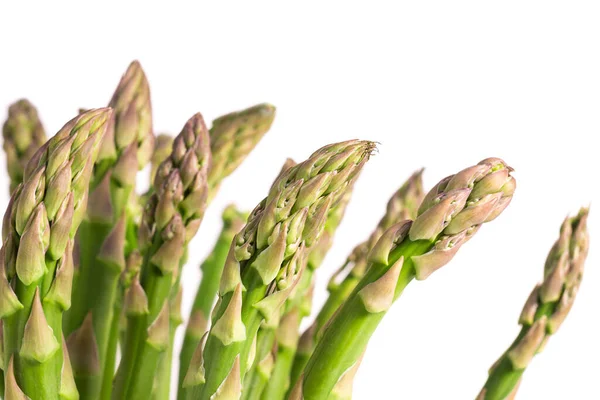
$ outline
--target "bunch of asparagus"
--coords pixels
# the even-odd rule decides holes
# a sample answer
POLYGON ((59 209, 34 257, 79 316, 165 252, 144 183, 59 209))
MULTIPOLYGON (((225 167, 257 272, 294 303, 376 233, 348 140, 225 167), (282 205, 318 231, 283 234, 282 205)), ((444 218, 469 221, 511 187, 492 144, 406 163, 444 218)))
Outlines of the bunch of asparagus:
MULTIPOLYGON (((223 227, 209 256, 201 265, 202 275, 189 318, 181 317, 182 286, 179 280, 187 259, 187 249, 222 181, 238 168, 271 127, 276 108, 265 103, 216 118, 208 129, 201 114, 192 115, 177 136, 154 135, 149 84, 139 62, 133 62, 124 74, 106 108, 83 110, 48 140, 34 106, 25 99, 11 105, 2 132, 12 195, 3 219, 0 280, 0 345, 1 393, 5 399, 92 400, 150 399, 213 400, 351 399, 354 378, 370 338, 387 311, 413 279, 423 280, 449 262, 482 225, 495 219, 507 208, 517 187, 510 167, 501 159, 489 158, 443 179, 426 193, 423 188, 422 169, 416 172, 391 196, 383 217, 330 280, 328 298, 319 310, 311 310, 315 276, 333 242, 360 173, 375 149, 373 141, 353 140, 323 146, 299 164, 288 158, 264 199, 249 213, 230 206, 223 211, 223 227), (175 333, 185 319, 185 338, 179 353, 178 386, 170 387, 175 333), (138 173, 150 163, 150 187, 136 187, 138 173), (300 336, 302 322, 315 311, 317 317, 300 336)), ((522 332, 495 366, 477 399, 513 399, 525 367, 567 316, 579 286, 589 242, 586 228, 587 210, 583 209, 576 217, 567 219, 545 265, 544 282, 534 289, 521 315, 522 332)))

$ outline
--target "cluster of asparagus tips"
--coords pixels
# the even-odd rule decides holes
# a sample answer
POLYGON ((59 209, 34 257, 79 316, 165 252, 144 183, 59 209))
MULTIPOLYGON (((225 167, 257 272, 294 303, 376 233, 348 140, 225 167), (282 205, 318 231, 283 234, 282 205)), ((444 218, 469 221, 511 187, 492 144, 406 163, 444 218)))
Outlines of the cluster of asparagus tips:
POLYGON ((512 399, 515 395, 523 373, 533 357, 543 349, 550 336, 559 329, 572 307, 582 279, 585 260, 588 252, 589 242, 587 227, 588 209, 581 209, 577 216, 565 219, 561 227, 559 237, 548 254, 544 268, 544 281, 535 287, 526 302, 519 319, 522 328, 517 338, 503 355, 489 370, 489 377, 477 399, 482 400, 501 400, 512 399))
POLYGON ((309 159, 285 171, 273 186, 268 196, 252 212, 245 227, 234 237, 225 266, 219 290, 219 300, 213 311, 213 324, 206 338, 206 344, 199 350, 203 353, 194 359, 201 361, 191 364, 188 373, 194 375, 192 397, 199 399, 220 398, 227 393, 241 393, 243 378, 248 366, 252 364, 252 346, 257 331, 262 321, 274 318, 293 290, 301 276, 305 253, 318 239, 323 229, 329 208, 339 200, 352 180, 368 159, 374 147, 373 142, 359 141, 350 141, 327 146, 314 153, 309 159))
POLYGON ((24 170, 27 163, 31 157, 46 140, 46 136, 45 131, 40 121, 36 108, 26 99, 22 99, 9 106, 8 113, 8 117, 3 126, 2 132, 4 141, 3 146, 6 157, 7 169, 10 179, 10 193, 23 181, 24 170))
POLYGON ((381 237, 368 255, 369 265, 367 271, 350 296, 327 325, 302 375, 292 391, 296 397, 313 400, 327 398, 328 394, 336 390, 336 385, 349 384, 344 377, 356 367, 372 334, 387 311, 412 279, 423 280, 450 261, 461 246, 473 236, 482 224, 496 218, 509 204, 516 186, 509 167, 501 159, 491 158, 442 180, 426 195, 419 209, 417 218, 413 221, 403 221, 389 228, 381 237))
POLYGON ((62 331, 62 313, 71 306, 71 292, 73 272, 73 238, 85 213, 89 183, 100 143, 107 129, 112 113, 111 109, 96 109, 82 114, 70 121, 34 154, 24 170, 23 183, 15 189, 4 218, 2 254, 3 260, 0 276, 0 314, 4 323, 4 364, 6 368, 6 398, 58 399, 74 399, 78 397, 71 371, 71 364, 77 364, 79 360, 71 358, 70 362, 63 342, 62 331))

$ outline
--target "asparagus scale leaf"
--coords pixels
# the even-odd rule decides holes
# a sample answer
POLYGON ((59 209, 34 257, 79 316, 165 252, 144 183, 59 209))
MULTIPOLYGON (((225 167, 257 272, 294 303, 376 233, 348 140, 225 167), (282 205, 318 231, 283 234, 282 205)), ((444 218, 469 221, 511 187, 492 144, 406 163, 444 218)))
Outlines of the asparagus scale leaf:
POLYGON ((557 331, 567 316, 573 304, 582 279, 584 266, 589 246, 589 238, 587 227, 588 209, 582 208, 577 216, 566 218, 561 227, 559 237, 548 254, 544 268, 544 281, 534 288, 524 306, 519 319, 522 328, 518 336, 509 348, 489 370, 489 377, 477 399, 482 400, 505 400, 514 397, 524 371, 534 356, 542 351, 551 335, 557 331))
POLYGON ((368 341, 389 308, 412 279, 423 280, 450 261, 461 246, 473 236, 482 224, 496 218, 509 204, 515 189, 515 181, 509 172, 513 171, 500 159, 490 158, 442 180, 426 195, 419 209, 417 218, 413 221, 403 221, 393 226, 384 233, 370 252, 367 271, 350 296, 327 325, 302 375, 290 395, 309 400, 326 399, 338 384, 349 384, 344 377, 352 372, 366 348, 368 341))

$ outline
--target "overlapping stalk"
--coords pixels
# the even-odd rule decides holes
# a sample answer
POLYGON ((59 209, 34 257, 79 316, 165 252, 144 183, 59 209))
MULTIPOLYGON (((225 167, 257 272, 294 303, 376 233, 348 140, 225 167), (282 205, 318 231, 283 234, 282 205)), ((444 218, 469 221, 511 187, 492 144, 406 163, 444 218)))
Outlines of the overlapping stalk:
POLYGON ((209 327, 210 312, 214 305, 217 294, 221 276, 230 245, 235 235, 239 232, 246 222, 247 214, 238 210, 233 205, 226 208, 222 214, 223 228, 210 254, 201 265, 202 278, 195 297, 180 354, 180 367, 185 369, 180 371, 179 398, 184 398, 183 381, 195 350, 209 327))
POLYGON ((582 279, 585 260, 587 256, 589 245, 587 226, 588 209, 581 209, 576 217, 566 218, 561 227, 559 237, 550 251, 545 263, 543 282, 535 287, 526 302, 519 319, 522 328, 518 336, 508 349, 490 369, 488 379, 476 400, 509 400, 515 397, 523 372, 536 354, 542 351, 551 335, 557 331, 567 316, 573 304, 582 279))
POLYGON ((206 344, 197 348, 188 371, 187 386, 195 386, 189 398, 201 399, 235 398, 241 394, 242 381, 248 366, 252 364, 252 344, 259 326, 263 320, 268 321, 276 316, 300 279, 305 253, 319 238, 324 226, 330 207, 338 202, 351 182, 368 159, 375 144, 365 141, 350 141, 327 146, 317 151, 307 160, 285 171, 279 178, 267 197, 252 212, 244 229, 237 234, 230 248, 220 285, 218 302, 213 311, 213 324, 206 338, 206 344))
POLYGON ((337 392, 342 396, 351 389, 351 377, 354 373, 371 336, 389 308, 413 279, 422 280, 450 261, 459 248, 476 233, 481 224, 495 219, 509 204, 515 189, 515 179, 510 175, 511 169, 502 160, 491 158, 442 180, 425 197, 414 221, 403 221, 389 228, 381 237, 368 256, 369 265, 365 274, 346 301, 327 325, 302 375, 290 395, 291 399, 317 400, 327 399, 330 393, 337 392))
POLYGON ((84 399, 108 398, 115 367, 116 339, 118 332, 113 326, 118 322, 122 295, 118 289, 119 278, 125 269, 127 256, 136 247, 134 217, 127 206, 134 195, 137 170, 144 168, 153 151, 152 114, 148 81, 139 63, 134 61, 129 66, 122 78, 109 104, 114 110, 114 123, 102 143, 99 156, 94 168, 90 189, 90 199, 86 218, 81 226, 77 239, 81 254, 79 271, 73 293, 73 306, 66 316, 64 330, 72 357, 87 357, 87 365, 83 365, 83 369, 74 368, 74 374, 80 394, 84 399), (76 343, 85 343, 87 347, 70 345, 76 343), (89 365, 98 365, 92 369, 89 365))
MULTIPOLYGON (((4 321, 4 364, 6 368, 6 398, 57 399, 78 399, 70 367, 63 343, 62 330, 62 313, 71 306, 71 292, 73 272, 73 238, 85 213, 90 179, 101 141, 110 123, 112 109, 96 109, 82 114, 70 121, 32 156, 24 171, 24 181, 13 193, 3 222, 2 270, 0 274, 0 315, 4 321)), ((72 365, 81 365, 81 358, 71 357, 72 365)))
POLYGON ((2 132, 4 141, 3 146, 6 157, 7 169, 10 180, 10 189, 11 195, 17 186, 23 182, 23 177, 25 166, 31 157, 46 141, 46 136, 45 131, 39 119, 36 108, 26 99, 22 99, 9 106, 8 113, 8 117, 3 126, 2 132))
POLYGON ((113 399, 148 399, 151 395, 153 379, 158 369, 159 360, 169 346, 170 320, 170 294, 177 280, 180 262, 187 243, 196 233, 202 220, 208 195, 207 178, 211 163, 210 145, 208 131, 200 114, 196 114, 187 122, 182 131, 175 139, 170 157, 159 166, 153 185, 154 190, 145 207, 138 242, 143 258, 140 273, 134 276, 125 296, 125 312, 127 316, 127 328, 122 360, 119 366, 113 390, 113 399))
POLYGON ((294 364, 290 373, 291 377, 291 386, 294 386, 310 357, 318 339, 318 335, 337 310, 350 295, 360 280, 366 272, 369 252, 377 242, 383 233, 393 225, 404 220, 416 218, 418 209, 424 197, 422 178, 422 169, 412 174, 412 175, 391 197, 388 202, 385 214, 367 240, 356 246, 340 269, 333 275, 328 286, 329 296, 317 315, 314 324, 303 333, 299 350, 295 356, 294 364), (340 276, 344 276, 340 282, 340 276))

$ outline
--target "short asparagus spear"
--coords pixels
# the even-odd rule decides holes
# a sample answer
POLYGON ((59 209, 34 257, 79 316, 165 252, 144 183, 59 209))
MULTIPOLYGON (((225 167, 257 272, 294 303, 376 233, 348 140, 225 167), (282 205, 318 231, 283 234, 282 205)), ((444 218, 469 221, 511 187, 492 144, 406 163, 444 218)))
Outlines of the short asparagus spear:
POLYGON ((251 363, 252 343, 261 322, 275 317, 301 277, 304 253, 318 240, 331 204, 337 203, 369 157, 375 144, 365 141, 350 141, 327 146, 317 151, 307 160, 285 171, 272 188, 268 196, 252 212, 244 229, 236 235, 229 252, 219 290, 220 298, 213 311, 213 323, 204 346, 200 351, 199 361, 190 366, 188 374, 195 378, 188 383, 196 385, 191 398, 204 400, 222 398, 227 392, 239 397, 244 374, 251 363))
MULTIPOLYGON (((62 322, 63 312, 70 307, 73 270, 73 238, 85 212, 89 182, 101 140, 106 130, 112 113, 111 109, 98 109, 84 113, 70 121, 53 137, 35 153, 25 168, 23 184, 14 191, 3 222, 2 270, 0 274, 0 315, 4 321, 4 365, 10 364, 11 390, 14 394, 21 391, 31 399, 75 399, 71 383, 63 379, 62 322)), ((71 358, 73 364, 79 360, 71 358)))
MULTIPOLYGON (((109 105, 114 109, 113 125, 101 145, 99 157, 94 167, 87 217, 82 224, 77 238, 81 256, 79 272, 73 292, 73 306, 66 315, 64 330, 69 345, 71 335, 90 335, 86 340, 94 347, 98 357, 99 368, 91 372, 86 368, 81 371, 75 365, 74 374, 80 394, 84 399, 99 399, 103 384, 109 386, 114 374, 115 366, 112 362, 116 348, 111 336, 115 334, 111 328, 115 314, 115 304, 119 298, 118 287, 119 276, 125 268, 125 258, 135 244, 128 242, 127 237, 133 223, 133 217, 128 211, 129 198, 134 195, 137 170, 145 166, 150 157, 154 143, 149 87, 146 77, 139 63, 134 60, 122 77, 109 105), (92 329, 87 329, 85 325, 86 318, 90 321, 92 329), (111 360, 110 366, 106 360, 111 360)), ((80 350, 89 353, 89 349, 70 349, 71 353, 80 350)), ((109 396, 109 391, 104 398, 109 396)))
MULTIPOLYGON (((232 204, 225 209, 222 216, 223 228, 211 253, 201 265, 202 279, 194 300, 190 317, 185 334, 180 356, 180 370, 181 386, 194 352, 209 327, 210 312, 213 307, 217 294, 221 276, 230 245, 234 237, 242 228, 247 218, 247 214, 236 209, 232 204)), ((184 395, 180 388, 180 396, 184 395)))
POLYGON ((275 107, 269 104, 259 104, 244 110, 224 115, 214 120, 210 130, 211 150, 213 154, 213 163, 208 180, 211 194, 211 198, 215 195, 222 180, 229 175, 243 162, 246 157, 254 148, 270 128, 275 116, 275 107))
POLYGON ((8 113, 8 117, 3 126, 2 130, 4 141, 3 146, 6 156, 7 168, 10 179, 10 192, 12 193, 17 186, 22 183, 24 170, 27 163, 31 157, 46 140, 46 136, 45 131, 39 119, 36 108, 26 99, 22 99, 9 106, 8 113))
POLYGON ((114 399, 149 399, 152 389, 152 382, 158 368, 159 359, 169 345, 170 321, 170 293, 177 279, 180 263, 186 244, 196 233, 202 220, 208 195, 207 178, 211 160, 208 131, 200 114, 196 114, 186 124, 174 141, 171 155, 158 169, 154 182, 154 192, 146 204, 139 235, 139 245, 144 257, 140 273, 135 277, 126 294, 128 323, 122 359, 117 374, 113 395, 114 399))
POLYGON ((502 160, 491 158, 481 162, 441 181, 427 194, 419 209, 418 216, 414 221, 403 221, 389 228, 381 237, 369 254, 369 265, 365 274, 346 301, 327 325, 322 336, 301 377, 292 392, 295 397, 301 396, 307 400, 327 399, 329 393, 336 390, 336 385, 345 384, 344 376, 354 370, 368 343, 369 339, 393 302, 400 296, 404 289, 414 278, 422 280, 450 261, 459 248, 477 231, 481 224, 493 220, 508 206, 515 188, 515 179, 510 175, 511 169, 502 160))
POLYGON ((589 245, 587 226, 588 209, 582 209, 576 217, 566 218, 561 227, 559 237, 550 251, 545 264, 543 282, 535 287, 525 304, 519 319, 522 329, 510 347, 490 369, 488 379, 477 400, 503 400, 512 399, 516 392, 523 373, 534 356, 542 350, 550 336, 556 332, 568 314, 573 304, 580 285, 589 245))

